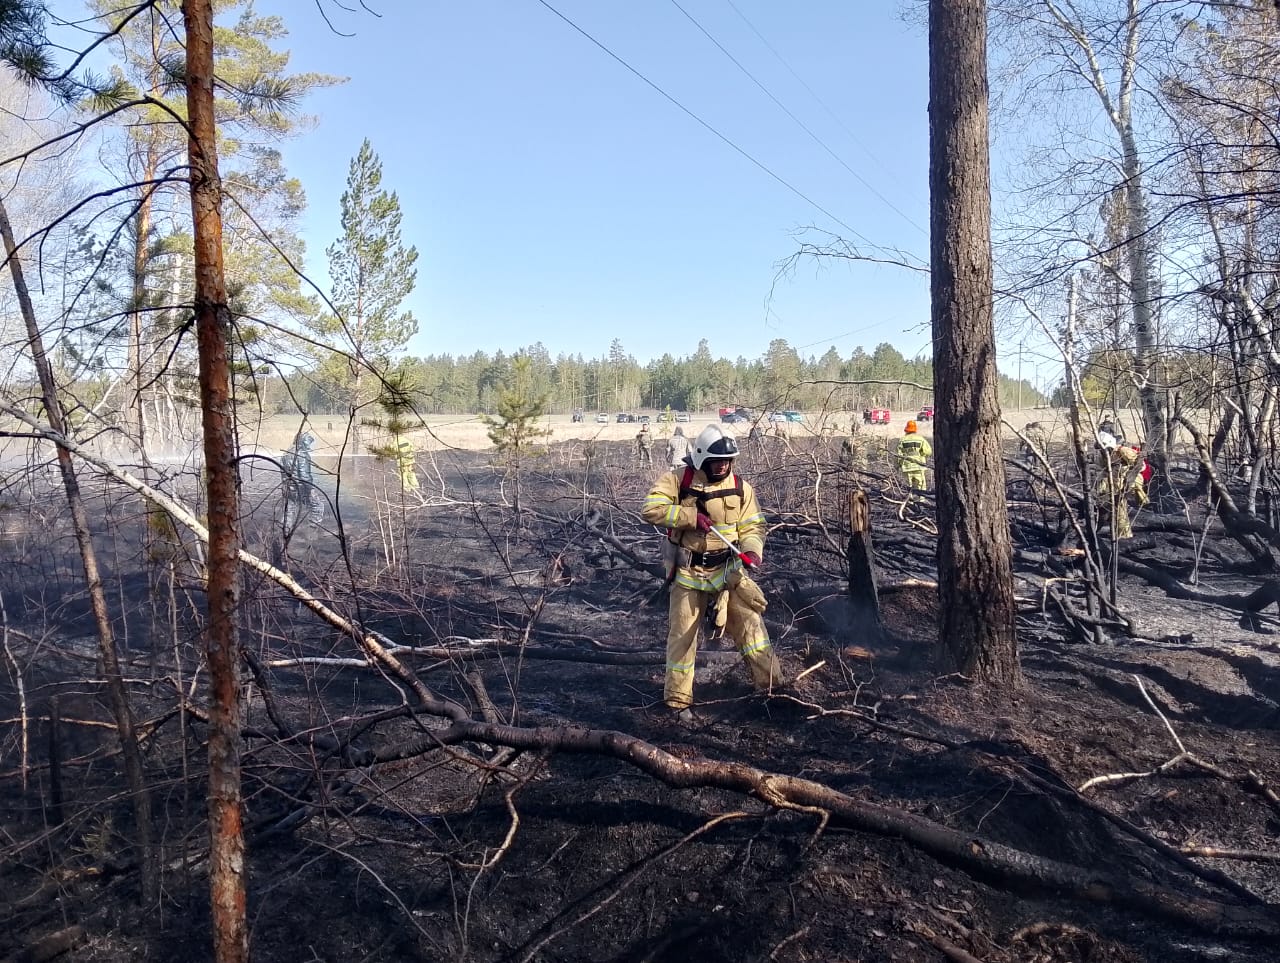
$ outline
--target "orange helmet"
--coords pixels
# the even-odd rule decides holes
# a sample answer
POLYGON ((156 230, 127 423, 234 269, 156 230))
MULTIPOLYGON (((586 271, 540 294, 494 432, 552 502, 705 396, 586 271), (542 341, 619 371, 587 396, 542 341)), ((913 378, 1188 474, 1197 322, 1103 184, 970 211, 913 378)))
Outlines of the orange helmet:
POLYGON ((905 427, 905 433, 913 433, 917 432, 917 424, 915 420, 907 420, 905 427))

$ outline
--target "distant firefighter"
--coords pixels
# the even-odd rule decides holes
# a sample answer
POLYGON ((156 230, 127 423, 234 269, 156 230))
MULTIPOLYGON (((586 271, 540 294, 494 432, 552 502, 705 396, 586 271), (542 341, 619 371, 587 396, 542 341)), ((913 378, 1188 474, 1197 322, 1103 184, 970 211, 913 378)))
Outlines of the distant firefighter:
POLYGON ((324 500, 314 481, 313 451, 316 445, 315 435, 304 431, 297 438, 292 448, 283 455, 281 462, 284 478, 284 527, 290 531, 304 518, 317 525, 324 520, 324 500))
POLYGON ((923 492, 926 488, 926 475, 927 459, 932 456, 933 452, 929 441, 918 434, 916 421, 910 420, 905 424, 904 435, 898 443, 896 456, 897 466, 904 476, 909 489, 923 492))
POLYGON ((1110 433, 1098 431, 1098 449, 1100 453, 1101 467, 1098 486, 1100 493, 1108 497, 1113 518, 1113 531, 1115 539, 1126 539, 1132 537, 1132 529, 1128 505, 1128 495, 1132 495, 1140 509, 1150 502, 1145 488, 1152 471, 1137 448, 1122 444, 1110 433), (1114 477, 1117 494, 1113 495, 1112 481, 1114 477))
POLYGON ((415 469, 416 453, 411 442, 405 438, 400 438, 396 445, 396 460, 402 486, 405 491, 417 491, 420 486, 415 469))

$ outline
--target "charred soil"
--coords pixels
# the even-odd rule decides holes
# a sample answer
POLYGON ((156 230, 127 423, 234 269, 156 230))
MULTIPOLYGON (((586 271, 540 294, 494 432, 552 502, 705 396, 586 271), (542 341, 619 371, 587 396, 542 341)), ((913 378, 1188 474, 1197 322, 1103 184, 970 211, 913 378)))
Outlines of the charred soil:
MULTIPOLYGON (((288 569, 315 597, 381 637, 441 702, 463 708, 463 723, 425 710, 405 683, 263 575, 246 574, 242 626, 245 655, 244 764, 253 955, 256 960, 661 961, 1255 961, 1274 960, 1280 940, 1280 680, 1276 636, 1241 627, 1239 607, 1171 596, 1148 580, 1121 571, 1116 602, 1128 629, 1104 625, 1100 644, 1053 602, 1074 592, 1070 534, 1035 483, 1012 482, 1023 687, 994 693, 937 669, 931 501, 906 502, 891 472, 842 470, 835 451, 768 439, 741 460, 773 524, 762 583, 771 601, 766 621, 794 684, 768 696, 756 693, 727 641, 702 642, 692 720, 676 720, 661 704, 665 603, 656 574, 659 537, 634 514, 651 480, 624 444, 560 445, 522 469, 518 483, 479 453, 446 453, 420 466, 421 492, 402 495, 390 470, 325 481, 326 522, 281 538, 278 483, 264 473, 245 479, 246 547, 288 569), (870 495, 884 632, 853 622, 845 595, 843 505, 854 486, 870 495)), ((164 884, 160 905, 140 907, 130 816, 72 540, 49 492, 33 489, 5 510, 3 728, 0 732, 0 958, 113 961, 208 959, 199 565, 191 539, 150 529, 133 497, 106 486, 94 499, 115 620, 144 742, 164 884)), ((1258 587, 1249 556, 1210 533, 1199 547, 1195 585, 1225 599, 1258 587)), ((1185 579, 1192 559, 1159 518, 1139 516, 1123 557, 1185 579)), ((1189 499, 1186 518, 1195 531, 1205 506, 1189 499)))

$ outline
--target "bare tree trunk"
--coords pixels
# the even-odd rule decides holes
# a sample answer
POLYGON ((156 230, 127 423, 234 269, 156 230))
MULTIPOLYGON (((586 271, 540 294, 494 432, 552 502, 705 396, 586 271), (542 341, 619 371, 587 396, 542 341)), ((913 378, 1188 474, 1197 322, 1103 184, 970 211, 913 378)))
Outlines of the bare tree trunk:
MULTIPOLYGON (((1069 390, 1069 408, 1073 457, 1081 483, 1085 563, 1088 576, 1085 582, 1086 614, 1092 619, 1100 616, 1102 599, 1108 588, 1101 565, 1103 555, 1098 534, 1098 516, 1094 500, 1093 481, 1089 458, 1094 432, 1092 421, 1086 424, 1081 409, 1081 400, 1084 396, 1075 350, 1078 295, 1078 276, 1073 273, 1068 280, 1068 302, 1062 340, 1062 347, 1065 370, 1065 383, 1069 390)), ((1101 628, 1095 621, 1089 628, 1094 644, 1100 644, 1105 640, 1101 628)), ((1114 596, 1114 580, 1109 587, 1114 596)))
POLYGON ((1134 342, 1133 376, 1138 388, 1145 429, 1144 449, 1160 482, 1154 494, 1169 493, 1167 428, 1156 373, 1160 350, 1158 333, 1155 328, 1153 287, 1151 276, 1152 259, 1149 217, 1143 184, 1143 174, 1131 121, 1127 117, 1120 130, 1127 202, 1129 239, 1126 248, 1129 263, 1130 285, 1133 301, 1133 320, 1134 342))
POLYGON ((1015 629, 1015 615, 995 355, 991 253, 987 75, 986 70, 986 0, 931 0, 929 10, 930 82, 931 294, 935 363, 937 504, 938 510, 939 629, 945 663, 976 680, 1002 686, 1016 685, 1020 680, 1015 629))
MULTIPOLYGON (((150 260, 149 238, 151 227, 154 193, 146 186, 134 219, 135 229, 127 376, 132 380, 132 389, 129 406, 131 426, 138 448, 140 469, 143 480, 149 483, 151 478, 147 447, 147 424, 145 398, 146 374, 144 343, 144 309, 147 299, 146 279, 150 260)), ((150 503, 143 503, 146 514, 143 536, 149 590, 150 632, 152 643, 152 673, 157 675, 159 659, 158 641, 161 636, 155 601, 161 597, 157 563, 157 541, 160 536, 162 520, 155 513, 150 503)), ((142 180, 148 184, 154 179, 158 164, 155 146, 155 132, 151 131, 142 180)), ((158 91, 153 88, 151 96, 158 96, 158 91)))
POLYGON ((1118 138, 1126 213, 1125 254, 1129 269, 1127 286, 1132 305, 1134 348, 1131 369, 1138 391, 1145 429, 1144 450, 1156 475, 1152 491, 1157 506, 1168 499, 1172 491, 1168 476, 1168 439, 1165 412, 1156 378, 1160 347, 1154 309, 1156 301, 1152 266, 1153 240, 1143 178, 1144 169, 1133 125, 1133 99, 1137 84, 1140 33, 1145 10, 1137 0, 1125 0, 1125 19, 1116 29, 1116 34, 1123 28, 1124 50, 1119 59, 1115 98, 1091 40, 1082 24, 1068 20, 1067 13, 1076 14, 1075 8, 1047 4, 1050 15, 1087 60, 1086 74, 1118 138))
POLYGON ((210 721, 209 744, 210 890, 215 959, 220 963, 239 963, 248 959, 244 843, 241 804, 238 649, 236 619, 239 599, 238 570, 238 486, 229 352, 230 316, 223 262, 220 177, 217 158, 214 101, 212 0, 184 0, 183 9, 187 53, 186 75, 192 215, 194 234, 195 304, 209 524, 208 584, 209 614, 206 648, 210 674, 210 721))
MULTIPOLYGON (((126 776, 132 796, 143 903, 150 906, 159 899, 158 864, 151 841, 151 808, 133 716, 121 672, 109 611, 98 565, 87 513, 70 451, 62 444, 55 449, 85 575, 86 584, 99 641, 99 654, 120 741, 126 776)), ((68 432, 54 379, 23 272, 6 206, 0 197, 0 229, 8 264, 26 328, 33 362, 37 372, 48 423, 58 436, 67 436, 68 432)))

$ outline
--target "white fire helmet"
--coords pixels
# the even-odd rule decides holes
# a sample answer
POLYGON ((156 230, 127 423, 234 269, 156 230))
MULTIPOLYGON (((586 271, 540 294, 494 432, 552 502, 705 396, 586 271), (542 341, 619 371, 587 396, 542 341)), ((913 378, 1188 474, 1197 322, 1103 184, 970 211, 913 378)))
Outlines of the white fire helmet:
POLYGON ((1105 450, 1115 450, 1118 446, 1118 442, 1116 437, 1110 433, 1105 431, 1098 431, 1098 443, 1101 448, 1105 450))
POLYGON ((705 461, 717 459, 735 459, 739 452, 734 436, 717 425, 711 424, 702 430, 694 441, 690 459, 695 469, 702 469, 705 461))

